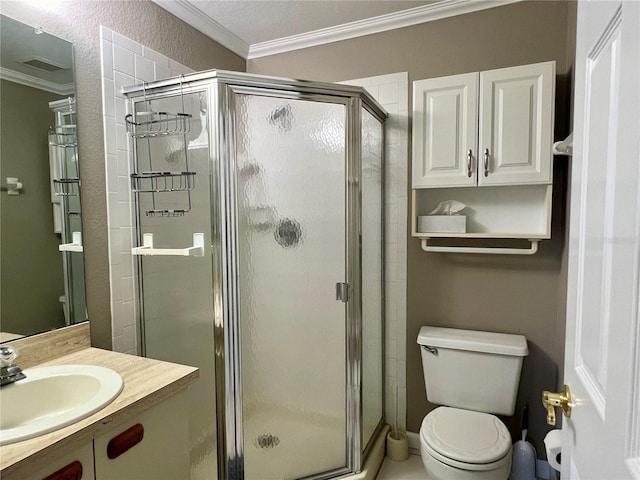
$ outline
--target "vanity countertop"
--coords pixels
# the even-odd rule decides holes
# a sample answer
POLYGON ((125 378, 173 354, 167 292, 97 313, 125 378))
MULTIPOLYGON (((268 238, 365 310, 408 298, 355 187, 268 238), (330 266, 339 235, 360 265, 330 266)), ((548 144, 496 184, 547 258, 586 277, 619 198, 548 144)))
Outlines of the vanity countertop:
POLYGON ((107 367, 117 372, 122 376, 124 383, 123 390, 113 401, 100 411, 67 427, 30 439, 0 447, 0 475, 9 477, 17 472, 26 475, 43 467, 62 454, 70 452, 76 447, 87 443, 97 436, 109 430, 118 423, 130 420, 149 408, 159 403, 184 389, 197 380, 199 373, 198 368, 181 365, 94 348, 86 348, 81 350, 43 363, 37 366, 84 364, 107 367))

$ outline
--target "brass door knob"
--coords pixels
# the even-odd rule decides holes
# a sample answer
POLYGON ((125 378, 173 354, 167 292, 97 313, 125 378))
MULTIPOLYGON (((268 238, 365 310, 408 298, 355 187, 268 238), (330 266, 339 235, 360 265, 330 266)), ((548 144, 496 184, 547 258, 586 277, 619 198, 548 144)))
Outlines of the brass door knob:
POLYGON ((542 402, 547 411, 547 423, 552 426, 556 426, 556 420, 555 407, 557 406, 561 407, 564 414, 569 419, 571 415, 571 393, 570 388, 565 384, 562 392, 556 393, 547 391, 543 391, 542 396, 542 402))

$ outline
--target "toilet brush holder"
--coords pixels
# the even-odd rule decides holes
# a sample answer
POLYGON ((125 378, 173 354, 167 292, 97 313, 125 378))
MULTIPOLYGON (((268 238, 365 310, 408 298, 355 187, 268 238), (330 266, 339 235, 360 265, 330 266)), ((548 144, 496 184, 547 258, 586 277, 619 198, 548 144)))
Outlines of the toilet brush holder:
POLYGON ((406 461, 409 455, 408 440, 405 432, 391 430, 387 435, 386 440, 386 456, 393 461, 406 461))

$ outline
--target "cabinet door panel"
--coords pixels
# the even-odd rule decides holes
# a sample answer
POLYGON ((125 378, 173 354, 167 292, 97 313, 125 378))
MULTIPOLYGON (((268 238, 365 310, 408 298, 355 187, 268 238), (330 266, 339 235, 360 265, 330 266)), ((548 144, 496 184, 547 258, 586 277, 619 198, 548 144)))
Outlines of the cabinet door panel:
POLYGON ((188 422, 186 412, 186 392, 181 392, 155 406, 128 422, 119 425, 94 439, 96 480, 189 480, 189 447, 188 422), (109 444, 113 439, 128 433, 139 424, 143 426, 143 432, 136 436, 142 440, 127 442, 127 448, 119 451, 119 455, 109 455, 109 444))
POLYGON ((456 186, 472 186, 476 184, 477 138, 477 105, 478 73, 467 74, 419 81, 414 82, 413 103, 413 184, 413 188, 456 186), (467 157, 471 151, 471 158, 467 157))
POLYGON ((74 452, 51 460, 47 467, 40 469, 34 474, 25 475, 19 471, 14 474, 6 475, 2 475, 2 480, 37 480, 78 478, 82 480, 94 480, 94 470, 93 443, 90 441, 80 447, 76 448, 74 452), (77 476, 78 469, 70 465, 77 465, 78 461, 81 465, 81 477, 77 476))
POLYGON ((478 184, 483 185, 549 183, 552 178, 552 142, 554 115, 555 67, 554 61, 540 64, 528 65, 489 71, 480 73, 480 119, 479 128, 481 160, 478 175, 478 184))

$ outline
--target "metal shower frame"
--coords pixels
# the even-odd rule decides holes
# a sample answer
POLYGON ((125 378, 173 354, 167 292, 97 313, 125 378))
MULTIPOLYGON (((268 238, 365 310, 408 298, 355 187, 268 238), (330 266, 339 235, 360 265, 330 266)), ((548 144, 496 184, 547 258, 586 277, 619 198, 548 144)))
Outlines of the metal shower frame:
MULTIPOLYGON (((346 272, 346 280, 353 294, 346 304, 346 466, 308 477, 304 480, 324 480, 359 472, 365 459, 385 424, 382 418, 366 448, 362 449, 362 348, 362 300, 360 295, 362 255, 361 240, 361 108, 365 109, 383 124, 387 116, 383 108, 361 87, 289 79, 217 70, 212 70, 124 88, 123 92, 129 99, 129 111, 134 111, 134 104, 144 96, 147 100, 175 95, 207 92, 210 106, 208 116, 210 134, 211 192, 214 329, 218 470, 218 480, 244 480, 244 441, 243 437, 239 280, 237 252, 237 209, 235 141, 233 128, 235 112, 234 95, 239 93, 342 104, 346 110, 346 272)), ((382 298, 381 377, 384 393, 384 298, 382 298)), ((138 274, 140 315, 143 319, 142 278, 138 274)), ((144 323, 139 321, 140 350, 144 356, 144 323)), ((384 160, 382 166, 382 205, 384 206, 384 160)), ((384 292, 384 250, 383 248, 382 281, 381 292, 384 292)), ((381 219, 384 231, 384 207, 381 219)), ((382 392, 382 416, 385 399, 382 392)), ((382 156, 385 150, 383 139, 382 156)))

